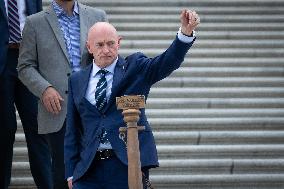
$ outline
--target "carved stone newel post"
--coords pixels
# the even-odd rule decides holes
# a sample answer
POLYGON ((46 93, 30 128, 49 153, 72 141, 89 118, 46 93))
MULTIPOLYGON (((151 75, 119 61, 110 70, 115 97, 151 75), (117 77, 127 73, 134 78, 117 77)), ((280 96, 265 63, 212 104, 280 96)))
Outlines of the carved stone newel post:
POLYGON ((145 97, 143 96, 124 96, 120 97, 117 97, 116 100, 117 108, 123 110, 124 121, 127 123, 127 128, 126 127, 122 127, 118 130, 121 132, 126 132, 127 129, 127 146, 128 166, 128 181, 129 189, 141 189, 143 188, 142 183, 142 177, 141 168, 140 155, 138 135, 138 130, 142 130, 145 128, 142 126, 137 126, 137 121, 138 123, 140 113, 139 109, 145 107, 145 97))

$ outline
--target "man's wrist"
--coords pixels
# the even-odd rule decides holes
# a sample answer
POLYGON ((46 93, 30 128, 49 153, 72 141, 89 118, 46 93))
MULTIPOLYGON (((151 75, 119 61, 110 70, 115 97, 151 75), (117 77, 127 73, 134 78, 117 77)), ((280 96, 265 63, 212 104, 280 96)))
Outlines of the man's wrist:
POLYGON ((181 26, 179 29, 179 33, 180 31, 182 35, 189 37, 195 37, 195 33, 196 33, 193 29, 191 33, 192 34, 189 34, 185 32, 184 33, 181 26))
POLYGON ((193 31, 189 34, 183 31, 181 26, 180 28, 180 32, 184 35, 188 37, 193 37, 193 33, 195 33, 193 31))
POLYGON ((73 179, 73 176, 69 177, 68 176, 67 181, 69 181, 73 179))
POLYGON ((196 35, 196 33, 193 29, 192 35, 190 36, 183 34, 181 30, 181 27, 180 27, 178 32, 177 35, 179 40, 185 43, 191 43, 194 39, 196 35))

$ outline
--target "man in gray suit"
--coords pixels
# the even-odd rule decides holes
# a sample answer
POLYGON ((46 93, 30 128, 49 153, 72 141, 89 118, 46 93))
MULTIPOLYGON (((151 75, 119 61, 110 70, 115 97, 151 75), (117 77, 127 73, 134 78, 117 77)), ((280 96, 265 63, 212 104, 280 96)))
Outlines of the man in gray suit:
POLYGON ((104 11, 83 5, 73 0, 53 0, 49 8, 46 10, 27 18, 25 27, 23 31, 23 37, 20 49, 18 68, 19 79, 27 86, 29 90, 39 98, 38 107, 38 132, 45 135, 48 141, 52 156, 54 188, 59 189, 67 188, 66 180, 64 177, 64 166, 63 149, 65 128, 66 110, 68 87, 68 78, 72 72, 75 72, 86 66, 89 55, 85 44, 88 30, 93 24, 99 21, 106 21, 106 15, 104 11))

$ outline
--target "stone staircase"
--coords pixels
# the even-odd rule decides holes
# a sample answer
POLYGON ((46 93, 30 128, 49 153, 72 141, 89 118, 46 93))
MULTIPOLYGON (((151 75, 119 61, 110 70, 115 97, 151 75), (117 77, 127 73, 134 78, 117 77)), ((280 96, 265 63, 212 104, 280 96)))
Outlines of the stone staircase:
MULTIPOLYGON (((197 39, 181 68, 175 71, 170 77, 155 85, 151 91, 146 110, 156 138, 160 161, 160 167, 151 171, 151 178, 155 189, 249 189, 284 189, 284 15, 284 0, 278 0, 142 0, 138 1, 122 0, 80 0, 86 4, 104 9, 108 13, 110 22, 114 24, 123 38, 121 54, 125 56, 136 51, 140 51, 150 56, 159 54, 171 43, 179 26, 179 13, 182 8, 188 8, 196 10, 201 18, 201 23, 197 31, 197 39)), ((34 188, 33 180, 30 175, 24 136, 19 126, 14 150, 13 175, 11 189, 22 188, 34 188)), ((44 0, 45 7, 50 1, 44 0)))

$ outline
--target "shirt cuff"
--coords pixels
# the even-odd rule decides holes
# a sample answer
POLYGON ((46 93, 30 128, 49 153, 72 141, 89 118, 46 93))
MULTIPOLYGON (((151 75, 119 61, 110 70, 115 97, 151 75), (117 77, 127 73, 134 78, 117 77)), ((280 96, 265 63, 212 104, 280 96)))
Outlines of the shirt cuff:
POLYGON ((189 36, 185 35, 181 32, 181 28, 179 28, 179 30, 177 34, 179 40, 185 43, 190 43, 194 40, 196 36, 196 32, 194 30, 192 36, 189 36))
POLYGON ((69 177, 68 176, 67 181, 69 181, 73 179, 73 176, 69 177))

